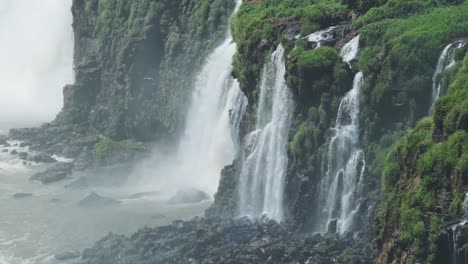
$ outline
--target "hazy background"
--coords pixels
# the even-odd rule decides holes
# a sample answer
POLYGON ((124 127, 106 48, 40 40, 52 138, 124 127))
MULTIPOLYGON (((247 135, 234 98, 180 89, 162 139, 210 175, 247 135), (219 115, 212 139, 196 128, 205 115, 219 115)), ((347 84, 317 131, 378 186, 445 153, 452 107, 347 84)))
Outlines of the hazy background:
POLYGON ((19 127, 37 125, 43 122, 52 120, 62 107, 62 89, 64 85, 73 82, 73 39, 71 7, 72 0, 0 0, 0 133, 11 127, 19 127))

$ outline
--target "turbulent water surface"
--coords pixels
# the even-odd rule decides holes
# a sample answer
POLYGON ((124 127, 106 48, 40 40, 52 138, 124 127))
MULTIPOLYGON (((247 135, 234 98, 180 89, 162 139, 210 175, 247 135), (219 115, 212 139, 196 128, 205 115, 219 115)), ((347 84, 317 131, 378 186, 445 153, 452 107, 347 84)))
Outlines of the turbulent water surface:
MULTIPOLYGON (((71 179, 57 184, 46 185, 30 182, 29 178, 33 173, 45 168, 46 164, 31 164, 23 165, 23 161, 7 153, 0 152, 0 206, 1 210, 0 225, 0 264, 35 263, 59 263, 54 259, 55 254, 70 251, 80 250, 91 245, 95 241, 109 232, 129 234, 146 225, 151 226, 170 223, 174 219, 186 219, 196 215, 201 215, 204 209, 208 206, 209 202, 192 205, 171 206, 166 203, 166 197, 156 195, 134 199, 129 198, 138 191, 131 188, 97 188, 73 189, 63 187, 71 182, 71 179), (78 202, 93 191, 121 202, 116 205, 103 207, 89 208, 79 206, 78 202), (31 193, 32 197, 14 198, 17 193, 31 193)), ((17 147, 5 148, 9 150, 15 149, 19 152, 27 149, 17 147)))

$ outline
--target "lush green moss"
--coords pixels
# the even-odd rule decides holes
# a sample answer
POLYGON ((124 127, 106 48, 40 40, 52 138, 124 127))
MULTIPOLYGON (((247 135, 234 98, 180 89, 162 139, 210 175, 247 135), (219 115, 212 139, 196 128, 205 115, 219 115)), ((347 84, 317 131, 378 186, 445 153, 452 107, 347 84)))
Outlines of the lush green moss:
POLYGON ((133 157, 137 154, 145 150, 144 146, 140 143, 131 140, 115 141, 109 138, 105 138, 101 140, 94 146, 93 155, 95 162, 99 165, 109 165, 114 164, 120 162, 127 161, 133 157))
POLYGON ((434 118, 426 118, 419 122, 415 129, 397 143, 388 156, 384 167, 383 186, 385 197, 381 212, 379 213, 377 229, 379 239, 385 254, 389 254, 388 259, 398 261, 403 259, 403 252, 411 254, 418 259, 425 259, 432 264, 436 258, 437 248, 436 239, 441 227, 441 215, 445 215, 455 220, 459 219, 462 215, 461 205, 464 198, 463 188, 466 184, 466 154, 468 150, 468 129, 450 113, 457 112, 456 117, 462 110, 464 103, 468 102, 467 86, 465 86, 468 56, 466 56, 464 65, 458 69, 455 79, 449 89, 449 94, 439 100, 434 113, 434 118), (427 218, 427 214, 436 210, 442 213, 427 218))

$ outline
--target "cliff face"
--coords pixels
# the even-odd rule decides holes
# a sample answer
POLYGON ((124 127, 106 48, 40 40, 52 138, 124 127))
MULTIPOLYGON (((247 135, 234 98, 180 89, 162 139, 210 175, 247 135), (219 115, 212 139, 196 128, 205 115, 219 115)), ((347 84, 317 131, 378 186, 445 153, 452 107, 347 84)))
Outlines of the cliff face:
MULTIPOLYGON (((464 38, 468 35, 466 21, 467 3, 462 1, 390 1, 375 1, 371 6, 364 3, 334 1, 315 5, 305 1, 297 1, 293 7, 284 2, 262 1, 245 2, 232 24, 235 39, 239 46, 235 62, 235 72, 243 90, 249 99, 249 108, 243 124, 243 137, 255 129, 255 113, 258 103, 262 69, 271 53, 280 42, 287 48, 287 83, 294 96, 295 106, 288 147, 289 161, 285 192, 288 220, 293 222, 296 229, 307 231, 317 230, 317 219, 323 209, 324 200, 320 200, 321 181, 327 172, 328 146, 341 98, 351 89, 352 75, 359 71, 363 72, 364 80, 362 91, 359 136, 360 144, 365 156, 365 167, 363 189, 356 221, 361 225, 356 229, 372 240, 376 229, 379 234, 380 263, 387 263, 421 260, 435 261, 442 258, 435 245, 438 232, 448 225, 447 214, 441 224, 431 227, 430 215, 443 207, 446 212, 450 203, 459 211, 466 172, 455 169, 466 165, 463 156, 466 150, 462 142, 466 141, 461 132, 465 122, 463 110, 453 110, 447 105, 466 104, 465 92, 457 92, 458 104, 444 97, 437 105, 433 124, 424 120, 405 140, 425 131, 427 139, 417 137, 416 141, 423 144, 415 150, 412 146, 400 153, 397 162, 402 169, 401 174, 395 172, 396 181, 383 184, 387 190, 381 194, 382 177, 390 165, 387 156, 405 134, 427 115, 431 104, 433 77, 439 56, 446 45, 464 38), (358 60, 351 62, 351 70, 339 57, 339 49, 348 41, 359 34, 361 51, 358 60), (332 32, 333 37, 317 50, 308 42, 295 39, 298 34, 304 35, 338 24, 332 32), (419 166, 419 155, 428 152, 434 165, 423 169, 428 178, 439 174, 436 184, 411 169, 419 166), (402 193, 420 193, 431 192, 432 196, 424 198, 431 201, 431 207, 420 209, 421 204, 410 199, 402 193), (420 225, 418 231, 402 231, 401 221, 408 221, 409 226, 420 225), (454 150, 449 161, 445 160, 443 151, 430 148, 454 150), (401 209, 423 212, 412 218, 401 209), (405 179, 405 184, 397 184, 399 176, 405 179), (374 220, 378 213, 380 222, 374 227, 374 220), (445 135, 443 126, 450 127, 450 132, 445 135), (438 170, 438 160, 444 169, 438 170), (428 239, 434 242, 429 249, 428 239)), ((224 170, 214 206, 208 211, 209 215, 232 216, 238 214, 238 192, 232 191, 239 187, 239 162, 224 170)), ((459 68, 467 48, 460 48, 451 72, 459 68)), ((442 79, 442 90, 449 91, 448 87, 454 77, 452 72, 442 79)), ((467 90, 466 83, 455 80, 460 90, 467 90)), ((453 222, 461 219, 459 214, 451 217, 453 222)))
POLYGON ((188 1, 153 1, 87 0, 73 2, 72 10, 74 19, 73 24, 75 35, 75 64, 76 84, 65 86, 64 93, 64 109, 57 119, 58 123, 77 125, 118 140, 131 138, 141 141, 155 140, 175 133, 184 119, 183 115, 195 73, 197 69, 191 66, 200 64, 207 52, 211 50, 224 34, 227 19, 234 5, 233 1, 206 0, 188 1))

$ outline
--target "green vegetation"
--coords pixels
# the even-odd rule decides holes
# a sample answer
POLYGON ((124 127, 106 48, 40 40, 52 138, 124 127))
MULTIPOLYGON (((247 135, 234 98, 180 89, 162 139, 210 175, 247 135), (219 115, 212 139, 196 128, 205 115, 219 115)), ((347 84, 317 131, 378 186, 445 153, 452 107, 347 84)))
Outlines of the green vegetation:
POLYGON ((383 186, 385 198, 378 220, 378 238, 390 260, 401 261, 404 257, 403 252, 408 252, 418 259, 425 259, 430 263, 434 263, 437 253, 436 238, 441 226, 441 216, 446 215, 457 221, 462 215, 461 204, 463 200, 464 176, 467 172, 468 134, 467 118, 468 88, 468 54, 462 65, 458 70, 455 79, 449 89, 449 94, 437 101, 434 118, 426 118, 419 122, 415 129, 397 143, 388 156, 384 167, 383 186), (439 211, 443 214, 429 215, 435 211, 439 211))
MULTIPOLYGON (((432 77, 438 57, 444 46, 456 38, 468 35, 468 21, 465 16, 468 11, 468 2, 457 6, 433 8, 429 12, 412 16, 405 19, 398 18, 385 20, 369 24, 363 27, 361 37, 362 46, 365 46, 358 65, 365 74, 371 73, 375 76, 371 79, 371 83, 365 91, 368 102, 367 107, 377 109, 381 121, 384 116, 387 123, 389 121, 384 112, 401 109, 409 113, 407 122, 412 123, 415 116, 421 116, 429 101, 432 77), (427 97, 420 95, 427 93, 427 97)), ((402 6, 408 6, 401 1, 392 6, 396 9, 395 13, 402 14, 402 6)), ((385 7, 397 1, 389 1, 386 6, 378 7, 387 10, 385 7)), ((417 1, 425 5, 431 1, 417 1)), ((359 19, 354 26, 362 24, 359 19)), ((362 19, 366 19, 366 14, 362 19)))
POLYGON ((139 153, 145 151, 143 144, 131 140, 115 141, 109 138, 103 138, 94 146, 93 155, 96 164, 101 165, 109 165, 114 164, 120 162, 124 162, 129 160, 139 153))

